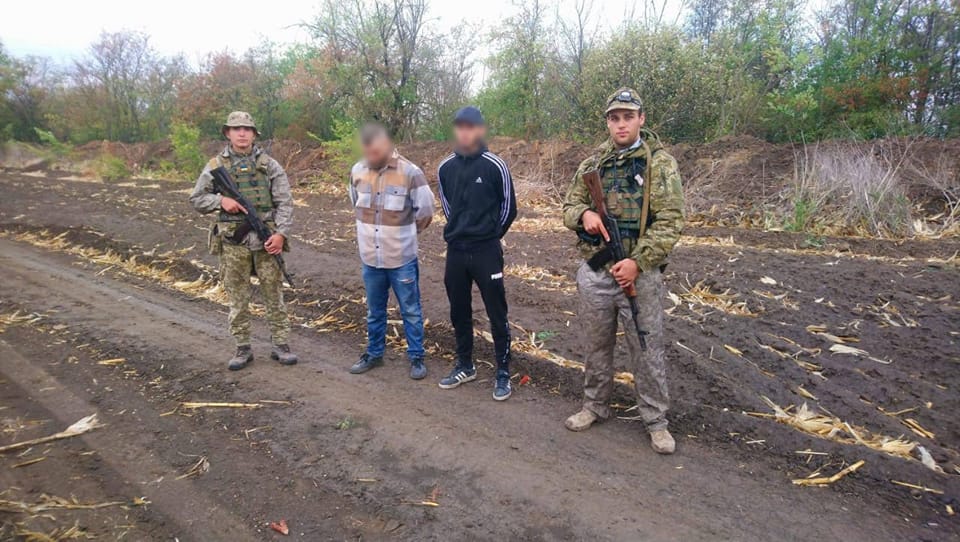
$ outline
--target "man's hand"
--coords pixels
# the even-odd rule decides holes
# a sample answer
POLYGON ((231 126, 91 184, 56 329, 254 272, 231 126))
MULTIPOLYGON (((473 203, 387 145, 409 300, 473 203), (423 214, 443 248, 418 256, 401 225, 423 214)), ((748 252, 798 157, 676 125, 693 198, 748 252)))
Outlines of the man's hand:
POLYGON ((272 255, 276 255, 281 253, 284 245, 285 237, 279 233, 275 233, 268 238, 268 240, 264 243, 264 247, 267 252, 272 255))
POLYGON ((235 200, 231 198, 226 196, 222 196, 220 205, 222 210, 230 214, 234 214, 241 213, 247 214, 247 210, 235 200))
POLYGON ((581 222, 586 232, 592 235, 600 234, 607 243, 610 239, 609 234, 606 229, 600 216, 597 212, 590 210, 586 210, 581 217, 581 222))
POLYGON ((621 288, 626 288, 634 283, 640 272, 637 263, 632 259, 628 258, 618 262, 612 266, 611 273, 621 288))

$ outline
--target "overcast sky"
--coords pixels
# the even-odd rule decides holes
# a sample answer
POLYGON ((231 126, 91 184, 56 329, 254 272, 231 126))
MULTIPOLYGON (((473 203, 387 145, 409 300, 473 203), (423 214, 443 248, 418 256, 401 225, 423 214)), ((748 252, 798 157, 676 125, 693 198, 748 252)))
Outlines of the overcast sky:
MULTIPOLYGON (((311 19, 318 10, 319 0, 275 0, 269 1, 231 0, 223 1, 195 0, 129 1, 81 0, 7 0, 0 11, 0 42, 17 57, 30 54, 53 57, 57 62, 66 62, 83 53, 102 31, 139 30, 151 35, 151 44, 164 55, 182 53, 194 64, 209 53, 227 49, 240 53, 266 39, 282 44, 306 41, 307 35, 295 26, 300 22, 311 19)), ((484 32, 515 11, 514 0, 432 0, 428 14, 439 29, 448 29, 465 19, 484 24, 484 32)), ((604 28, 616 27, 629 6, 642 4, 642 0, 594 0, 597 22, 604 28)), ((679 10, 680 0, 667 0, 671 7, 667 11, 674 14, 679 10)), ((570 10, 574 0, 563 0, 564 9, 570 10)))

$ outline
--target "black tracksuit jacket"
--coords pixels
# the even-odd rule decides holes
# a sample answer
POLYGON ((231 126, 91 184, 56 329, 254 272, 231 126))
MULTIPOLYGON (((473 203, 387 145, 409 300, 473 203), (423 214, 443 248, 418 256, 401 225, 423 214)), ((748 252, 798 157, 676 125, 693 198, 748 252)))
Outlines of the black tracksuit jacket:
POLYGON ((441 162, 438 171, 440 200, 448 222, 444 230, 444 239, 451 244, 471 245, 502 238, 508 231, 517 214, 515 193, 511 177, 505 162, 483 146, 479 151, 471 155, 465 155, 458 152, 452 153, 441 162))

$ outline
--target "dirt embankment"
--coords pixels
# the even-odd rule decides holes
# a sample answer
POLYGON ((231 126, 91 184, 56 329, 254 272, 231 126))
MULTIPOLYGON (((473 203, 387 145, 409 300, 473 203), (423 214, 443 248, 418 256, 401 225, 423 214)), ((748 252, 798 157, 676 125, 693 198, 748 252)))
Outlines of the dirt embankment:
MULTIPOLYGON (((773 144, 748 136, 730 136, 705 144, 681 144, 668 146, 668 150, 677 158, 684 181, 689 215, 698 221, 724 226, 741 225, 767 229, 781 227, 794 211, 799 179, 813 173, 822 156, 846 156, 873 157, 880 166, 880 171, 891 171, 897 177, 896 190, 909 200, 914 216, 943 223, 945 214, 953 213, 952 221, 960 222, 960 139, 896 138, 864 142, 835 141, 810 144, 773 144)), ((594 146, 561 140, 530 141, 505 137, 494 137, 489 146, 507 161, 516 180, 519 195, 528 202, 560 200, 579 163, 592 152, 594 146)), ((342 152, 319 143, 287 140, 264 141, 263 147, 282 164, 295 182, 312 182, 318 179, 341 179, 348 160, 342 152)), ((92 142, 75 149, 70 159, 76 161, 90 161, 105 153, 122 158, 134 174, 169 168, 173 160, 173 148, 168 141, 152 143, 128 144, 112 142, 92 142)), ((401 152, 423 168, 429 179, 434 180, 437 164, 451 151, 448 142, 427 141, 400 144, 401 152)), ((0 164, 37 169, 56 168, 56 164, 21 146, 9 146, 0 153, 0 164)), ((207 141, 203 153, 213 155, 223 146, 222 141, 207 141)), ((861 171, 848 171, 840 175, 870 175, 861 171)))

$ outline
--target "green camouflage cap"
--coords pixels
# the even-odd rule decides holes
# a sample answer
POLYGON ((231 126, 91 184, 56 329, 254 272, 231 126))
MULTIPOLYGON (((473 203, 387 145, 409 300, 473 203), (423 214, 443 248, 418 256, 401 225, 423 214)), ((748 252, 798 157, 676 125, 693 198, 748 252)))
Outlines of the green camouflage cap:
POLYGON ((252 116, 248 113, 243 111, 234 111, 229 114, 227 120, 222 127, 222 131, 225 132, 228 128, 235 127, 248 127, 254 130, 255 134, 259 137, 259 131, 258 131, 252 116))
POLYGON ((614 110, 628 110, 643 111, 643 105, 638 93, 634 90, 627 87, 623 87, 618 90, 608 98, 606 108, 604 114, 605 115, 614 110))

